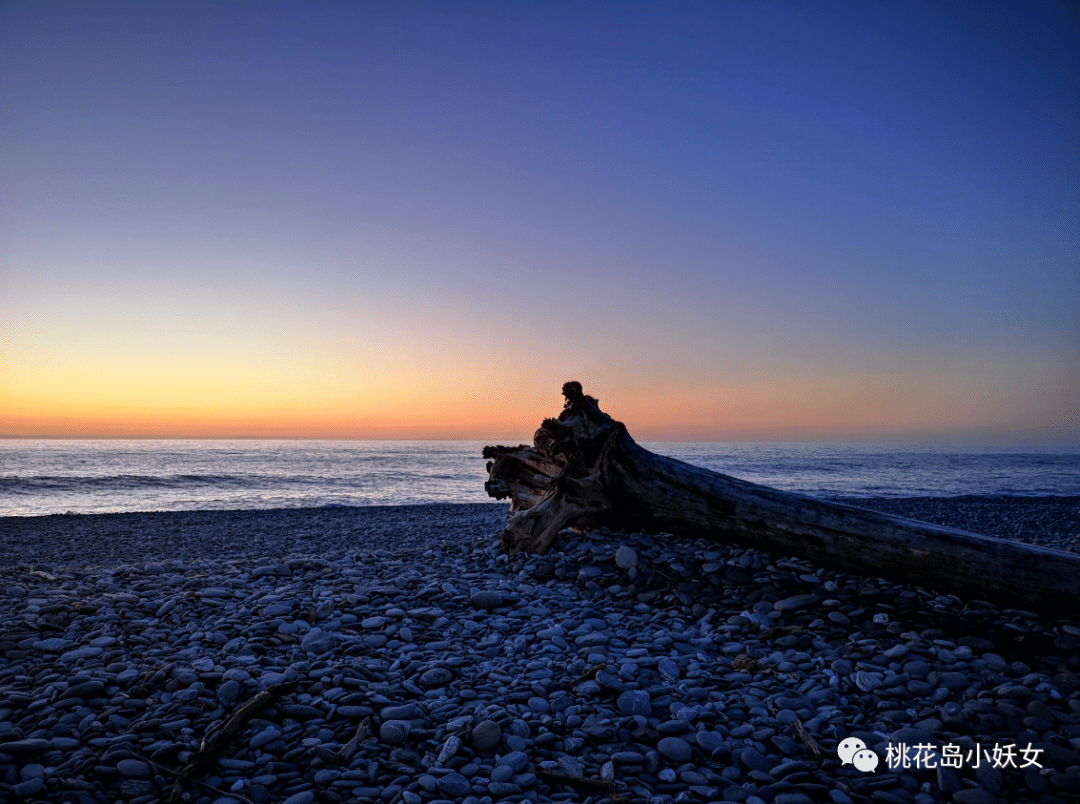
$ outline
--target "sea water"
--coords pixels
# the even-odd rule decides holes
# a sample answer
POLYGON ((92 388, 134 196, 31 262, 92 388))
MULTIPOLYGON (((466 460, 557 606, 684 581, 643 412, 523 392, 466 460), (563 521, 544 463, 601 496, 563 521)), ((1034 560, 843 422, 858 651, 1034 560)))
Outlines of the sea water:
MULTIPOLYGON (((486 473, 481 441, 126 440, 0 440, 0 515, 35 515, 59 513, 104 513, 130 511, 380 505, 458 502, 492 502, 483 489, 486 473)), ((670 443, 643 443, 652 451, 756 483, 821 497, 1004 495, 1080 495, 1080 455, 1077 451, 785 443, 670 443)))

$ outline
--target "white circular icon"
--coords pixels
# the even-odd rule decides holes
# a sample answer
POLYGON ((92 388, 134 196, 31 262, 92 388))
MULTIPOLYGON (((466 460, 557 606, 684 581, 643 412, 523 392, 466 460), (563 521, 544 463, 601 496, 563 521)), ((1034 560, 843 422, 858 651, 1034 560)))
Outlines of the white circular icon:
POLYGON ((856 752, 852 758, 852 762, 857 769, 864 772, 874 771, 879 763, 879 757, 875 752, 869 749, 863 749, 856 752))
POLYGON ((859 751, 866 749, 866 745, 862 740, 853 737, 849 737, 838 743, 837 752, 842 761, 842 764, 851 764, 853 756, 859 751))

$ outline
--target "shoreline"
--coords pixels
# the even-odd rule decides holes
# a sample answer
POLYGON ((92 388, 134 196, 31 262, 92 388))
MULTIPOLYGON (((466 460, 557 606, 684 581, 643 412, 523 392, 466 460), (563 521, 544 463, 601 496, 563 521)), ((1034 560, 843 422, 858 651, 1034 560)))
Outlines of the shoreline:
MULTIPOLYGON (((504 556, 495 544, 507 507, 483 504, 11 517, 0 519, 0 542, 9 546, 0 577, 0 799, 150 804, 161 799, 204 736, 259 692, 281 681, 298 680, 298 690, 255 716, 207 775, 183 788, 195 804, 386 802, 610 801, 614 792, 635 803, 722 800, 748 803, 1058 804, 1080 796, 1080 624, 815 567, 809 562, 712 542, 637 534, 565 534, 545 557, 504 556), (1030 744, 1045 768, 886 768, 888 748, 917 742, 976 751, 1007 743, 1030 744), (848 737, 860 739, 882 759, 876 774, 840 764, 836 746, 848 737), (371 733, 348 758, 346 748, 365 721, 371 733)), ((1080 497, 1017 507, 1010 498, 948 504, 949 498, 903 498, 928 514, 1024 531, 1023 538, 1059 538, 1058 515, 1076 516, 1080 497)))
MULTIPOLYGON (((199 509, 167 511, 0 516, 0 568, 26 561, 48 565, 91 560, 95 565, 185 555, 197 549, 234 551, 243 555, 255 555, 261 550, 275 550, 291 540, 293 550, 363 548, 365 537, 420 547, 449 527, 492 528, 497 534, 505 520, 509 504, 495 501, 482 503, 431 503, 377 506, 331 506, 264 509, 199 509), (143 536, 148 530, 159 537, 152 545, 143 536), (87 539, 92 540, 95 550, 87 552, 87 539), (306 531, 298 541, 296 528, 306 531)), ((953 497, 828 497, 823 499, 965 530, 983 535, 1080 552, 1080 496, 965 495, 953 497)))

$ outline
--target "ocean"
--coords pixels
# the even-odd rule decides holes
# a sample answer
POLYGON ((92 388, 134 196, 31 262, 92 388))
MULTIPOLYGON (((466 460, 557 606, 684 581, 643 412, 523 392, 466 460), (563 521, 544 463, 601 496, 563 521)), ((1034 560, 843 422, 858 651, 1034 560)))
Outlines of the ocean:
MULTIPOLYGON (((0 516, 210 509, 262 509, 328 506, 404 505, 424 503, 492 502, 483 489, 486 474, 481 441, 121 440, 0 440, 0 516)), ((1080 496, 1080 454, 1074 450, 1026 450, 800 443, 642 443, 652 451, 757 483, 820 497, 933 497, 969 495, 1080 496)))

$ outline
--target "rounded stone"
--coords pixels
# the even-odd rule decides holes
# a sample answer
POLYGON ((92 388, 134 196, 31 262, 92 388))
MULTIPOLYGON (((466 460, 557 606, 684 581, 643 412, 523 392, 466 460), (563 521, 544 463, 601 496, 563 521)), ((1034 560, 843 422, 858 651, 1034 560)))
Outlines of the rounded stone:
POLYGON ((772 769, 774 763, 754 748, 750 748, 740 753, 740 760, 745 767, 749 770, 754 770, 767 773, 772 769))
POLYGON ((380 710, 380 716, 384 721, 397 720, 405 720, 417 718, 421 716, 420 708, 413 703, 396 706, 389 706, 385 707, 380 710))
POLYGON ((401 720, 388 720, 381 725, 379 734, 382 742, 388 745, 399 747, 406 745, 408 741, 411 731, 411 723, 401 720))
POLYGON ((651 697, 647 691, 641 690, 630 690, 620 694, 617 699, 617 707, 622 714, 631 716, 640 715, 647 717, 652 715, 651 697))
POLYGON ((148 779, 152 777, 152 773, 151 768, 148 763, 135 759, 124 759, 117 763, 117 771, 122 775, 129 778, 144 779, 148 779))
POLYGON ((41 753, 50 750, 52 747, 51 743, 47 740, 39 738, 26 739, 7 742, 3 744, 3 752, 14 755, 32 754, 41 753))
POLYGON ((695 738, 697 743, 702 749, 710 754, 721 746, 725 741, 723 735, 717 732, 703 730, 697 732, 695 738))
POLYGON ((872 692, 882 686, 884 680, 882 675, 878 673, 862 671, 857 671, 855 675, 855 685, 862 691, 867 693, 872 692))
POLYGON ((217 698, 227 703, 231 703, 238 698, 242 688, 240 683, 235 680, 230 680, 225 682, 217 689, 217 698))
POLYGON ((290 796, 283 801, 282 804, 311 804, 314 800, 315 796, 314 792, 309 790, 310 791, 302 791, 290 796))
POLYGON ((664 737, 659 742, 657 746, 660 753, 666 758, 674 762, 682 763, 689 761, 691 754, 691 747, 687 741, 678 737, 664 737))
POLYGON ((486 720, 481 722, 473 729, 471 737, 471 742, 473 750, 478 751, 488 751, 498 746, 502 739, 502 731, 500 725, 494 721, 486 720))
POLYGON ((440 667, 430 669, 421 675, 419 680, 420 686, 426 689, 435 689, 447 686, 453 679, 453 675, 449 670, 440 667))
POLYGON ((980 637, 974 636, 963 636, 958 641, 958 645, 968 647, 974 650, 983 651, 987 651, 996 649, 994 643, 980 637))
POLYGON ((249 744, 252 749, 257 749, 262 747, 279 738, 282 734, 280 730, 273 726, 269 726, 252 736, 249 744))
POLYGON ((472 786, 468 779, 463 775, 459 773, 451 773, 440 777, 436 780, 436 784, 439 790, 444 794, 454 799, 460 800, 471 793, 472 786))
POLYGON ((953 793, 953 800, 959 804, 996 804, 997 798, 989 792, 980 788, 969 788, 953 793))
POLYGON ((497 766, 502 766, 509 767, 513 775, 522 772, 528 764, 529 758, 525 752, 521 751, 514 751, 504 756, 498 761, 497 766))
POLYGON ((318 655, 326 652, 332 649, 334 645, 334 638, 332 633, 321 631, 312 631, 305 635, 301 643, 301 648, 306 652, 318 655))
POLYGON ((1054 788, 1071 793, 1080 793, 1080 773, 1058 773, 1051 776, 1050 781, 1054 788))
POLYGON ((773 604, 773 608, 777 611, 784 613, 799 610, 810 606, 818 602, 818 597, 808 594, 790 596, 773 604))
POLYGON ((623 544, 619 547, 615 554, 615 562, 617 567, 624 570, 628 570, 637 566, 638 562, 638 558, 635 550, 628 545, 623 544))
POLYGON ((496 591, 478 591, 471 596, 470 603, 474 609, 492 610, 501 607, 504 601, 502 595, 496 591))
POLYGON ((785 791, 777 794, 773 800, 773 804, 813 804, 813 800, 806 794, 800 791, 785 791))
POLYGON ((939 684, 952 692, 956 692, 967 688, 972 683, 965 673, 957 672, 945 672, 940 674, 939 679, 939 684))
POLYGON ((45 787, 43 779, 39 778, 34 778, 19 783, 14 786, 13 791, 17 797, 27 797, 35 795, 45 787))
POLYGON ((38 763, 30 763, 20 768, 19 773, 20 778, 24 781, 37 778, 44 778, 45 772, 44 766, 38 763))

